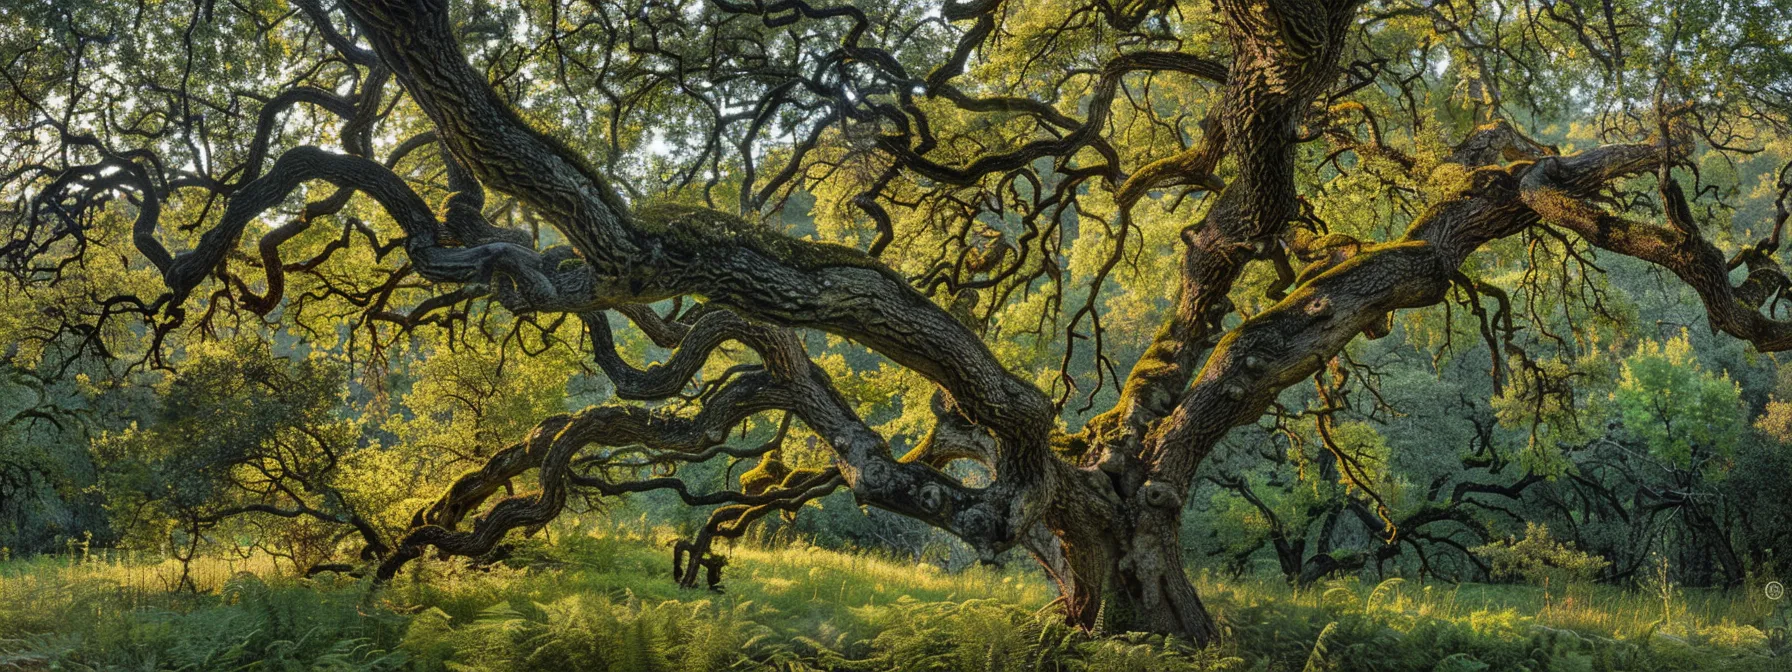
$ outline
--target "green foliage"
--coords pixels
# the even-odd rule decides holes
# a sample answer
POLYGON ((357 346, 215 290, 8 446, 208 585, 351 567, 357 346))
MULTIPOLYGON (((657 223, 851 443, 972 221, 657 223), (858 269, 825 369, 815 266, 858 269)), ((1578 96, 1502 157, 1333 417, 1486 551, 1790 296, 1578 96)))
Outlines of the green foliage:
POLYGON ((1557 477, 1571 468, 1572 463, 1564 451, 1586 443, 1604 433, 1599 421, 1606 414, 1605 392, 1612 376, 1610 361, 1594 354, 1574 359, 1559 357, 1527 363, 1514 362, 1514 374, 1503 393, 1490 400, 1501 425, 1526 432, 1526 449, 1518 455, 1529 471, 1557 477))
MULTIPOLYGON (((9 283, 0 294, 0 332, 9 378, 0 392, 0 545, 28 554, 59 550, 85 568, 89 549, 279 556, 296 567, 355 556, 339 521, 360 515, 390 537, 445 484, 550 415, 609 400, 577 330, 547 316, 508 316, 486 299, 456 302, 411 331, 394 331, 393 316, 444 289, 416 281, 403 257, 369 249, 400 235, 389 216, 362 197, 287 243, 288 299, 266 316, 232 312, 229 294, 266 290, 250 246, 305 198, 268 213, 204 288, 218 317, 166 333, 117 318, 49 327, 55 316, 92 316, 94 297, 159 295, 160 275, 133 253, 130 196, 82 217, 84 256, 50 283, 9 283)), ((1703 323, 1697 297, 1541 227, 1491 243, 1464 267, 1464 279, 1508 291, 1508 337, 1478 314, 1500 302, 1457 286, 1444 306, 1399 314, 1395 335, 1345 352, 1362 370, 1330 436, 1347 469, 1305 428, 1245 447, 1226 467, 1249 492, 1194 493, 1184 540, 1232 557, 1241 572, 1282 542, 1297 572, 1319 547, 1350 572, 1481 578, 1456 549, 1527 529, 1478 548, 1499 576, 1561 584, 1598 574, 1651 576, 1637 556, 1659 551, 1684 575, 1712 565, 1712 547, 1733 550, 1748 566, 1672 577, 1663 555, 1658 626, 1687 641, 1704 635, 1673 619, 1677 583, 1708 586, 1785 571, 1773 550, 1792 548, 1792 384, 1768 393, 1775 364, 1700 333, 1657 342, 1656 326, 1703 323), (1399 516, 1442 512, 1446 532, 1383 544, 1378 524, 1350 517, 1372 492, 1399 516), (1625 525, 1648 492, 1688 492, 1661 529, 1625 525), (1487 494, 1532 474, 1581 496, 1568 501, 1487 494), (1704 515, 1718 521, 1715 535, 1682 522, 1704 515), (1549 539, 1547 523, 1575 535, 1573 546, 1549 539)), ((1086 638, 1035 612, 1047 590, 1034 577, 939 573, 930 565, 867 568, 799 542, 737 567, 730 589, 757 600, 686 603, 656 578, 664 557, 577 535, 519 541, 489 579, 425 575, 399 610, 346 586, 234 580, 210 594, 95 619, 9 612, 0 668, 56 661, 98 667, 333 667, 701 669, 764 665, 883 669, 1229 669, 1235 657, 1268 669, 1351 669, 1382 658, 1398 669, 1641 669, 1752 646, 1747 626, 1705 623, 1714 646, 1659 644, 1653 625, 1624 643, 1527 624, 1496 608, 1462 619, 1413 614, 1404 582, 1329 586, 1300 609, 1277 610, 1308 597, 1223 601, 1239 652, 1191 652, 1149 637, 1086 638)), ((1690 101, 1745 101, 1746 114, 1711 121, 1764 150, 1744 157, 1703 144, 1697 151, 1700 227, 1728 255, 1774 219, 1778 167, 1792 152, 1766 99, 1791 68, 1777 2, 1607 3, 1625 29, 1594 55, 1587 32, 1519 4, 1495 2, 1453 27, 1400 8, 1365 24, 1355 50, 1412 57, 1374 61, 1376 84, 1351 93, 1364 119, 1311 117, 1297 182, 1304 207, 1331 233, 1387 241, 1426 209, 1472 186, 1468 169, 1445 162, 1450 143, 1498 112, 1566 151, 1653 129, 1595 122, 1650 117, 1632 106, 1661 88, 1690 101)), ((1171 308, 1183 233, 1213 199, 1153 191, 1124 219, 1107 188, 1073 187, 1049 198, 1056 214, 1028 211, 1067 176, 1020 171, 949 187, 902 174, 887 185, 895 241, 880 259, 907 278, 1023 244, 1025 265, 980 291, 933 292, 1021 377, 1067 399, 1062 426, 1071 430, 1112 397, 1115 382, 1171 308), (1067 316, 1088 299, 1100 324, 1067 316)), ((162 160, 228 181, 262 101, 294 82, 337 93, 366 80, 335 60, 288 3, 37 3, 0 10, 0 51, 15 95, 0 101, 10 148, 30 162, 57 123, 127 156, 157 119, 205 119, 197 136, 149 143, 162 160), (175 90, 193 94, 206 115, 161 108, 175 90)), ((742 159, 711 139, 693 89, 734 99, 757 80, 611 88, 650 57, 616 49, 606 25, 639 30, 630 10, 565 34, 561 3, 453 3, 468 53, 540 127, 602 163, 638 203, 734 202, 742 159), (513 53, 503 36, 542 47, 513 53)), ((855 199, 878 172, 858 132, 822 135, 786 206, 718 218, 670 204, 641 213, 693 246, 731 239, 777 255, 799 249, 777 233, 851 246, 872 233, 855 199)), ((1073 116, 1088 114, 1086 79, 1113 55, 1102 21, 1061 27, 1079 3, 1044 0, 1001 16, 1000 39, 967 64, 968 91, 1033 100, 1073 116)), ((1101 129, 1116 170, 1143 166, 1202 136, 1212 85, 1168 73, 1132 77, 1101 129)), ((866 421, 900 450, 933 426, 931 381, 839 337, 808 338, 811 356, 866 421)), ((912 520, 865 514, 843 493, 775 533, 834 546, 851 540, 933 561, 956 543, 912 520)), ((932 159, 955 165, 1058 135, 1015 112, 972 114, 920 95, 941 143, 932 159)), ((751 21, 719 21, 708 2, 644 4, 641 19, 679 17, 688 34, 662 36, 676 49, 769 42, 795 50, 783 31, 751 21)), ((1186 54, 1215 54, 1227 46, 1209 6, 1191 3, 1148 18, 1186 54)), ((185 187, 168 195, 160 237, 184 250, 217 215, 216 200, 185 187)), ((304 105, 280 116, 271 145, 338 144, 340 125, 304 105)), ((902 38, 895 57, 920 74, 957 36, 934 18, 902 38)), ((663 495, 604 500, 649 524, 696 525, 704 516, 663 495)), ((430 203, 443 197, 435 152, 423 150, 392 165, 430 203)), ((1269 308, 1270 264, 1255 262, 1236 284, 1231 302, 1249 316, 1269 308)), ((430 125, 412 103, 380 107, 379 150, 430 125)), ((756 363, 752 354, 724 348, 707 363, 693 390, 756 363)), ((879 26, 938 11, 914 2, 858 3, 879 26)), ((667 354, 632 329, 618 330, 623 357, 647 367, 667 354)), ((733 472, 711 463, 678 472, 695 490, 727 485, 733 472)), ((792 465, 811 468, 832 459, 823 446, 794 454, 809 430, 794 429, 792 465)), ((779 134, 804 130, 802 115, 789 109, 754 123, 779 134)), ((509 227, 541 223, 494 197, 492 216, 509 227)), ((804 40, 835 45, 839 26, 805 24, 804 40)), ((773 143, 757 153, 769 175, 790 147, 773 143)), ((808 263, 865 265, 841 247, 808 263)), ((1311 393, 1293 389, 1277 403, 1299 410, 1311 393)), ((767 428, 755 417, 740 439, 767 428)))
POLYGON ((1552 539, 1547 525, 1528 522, 1523 539, 1508 538, 1470 549, 1476 555, 1488 562, 1494 578, 1521 579, 1536 585, 1563 587, 1573 583, 1591 581, 1611 563, 1576 548, 1571 544, 1552 539))
POLYGON ((1331 637, 1337 628, 1337 623, 1333 622, 1326 625, 1320 632, 1314 642, 1312 651, 1302 668, 1302 672, 1321 672, 1331 668, 1327 661, 1327 639, 1331 637))
MULTIPOLYGON (((35 662, 56 669, 85 670, 116 669, 171 670, 405 670, 411 656, 390 649, 406 619, 388 611, 363 609, 362 591, 347 586, 318 591, 287 581, 267 582, 244 572, 223 583, 212 595, 161 600, 132 609, 120 609, 122 594, 115 585, 94 584, 89 577, 79 597, 60 606, 67 611, 33 617, 81 619, 60 625, 55 636, 19 629, 21 613, 0 613, 0 629, 22 634, 22 639, 0 639, 0 660, 35 662)), ((13 599, 26 600, 39 609, 54 605, 29 592, 13 594, 13 599)), ((8 588, 19 590, 18 577, 8 577, 8 588)))
POLYGON ((1682 335, 1664 343, 1643 342, 1634 354, 1624 360, 1618 385, 1611 398, 1625 430, 1646 445, 1652 454, 1680 467, 1691 467, 1696 454, 1713 454, 1728 457, 1741 431, 1747 426, 1739 386, 1722 373, 1713 374, 1701 367, 1686 336, 1682 335))
POLYGON ((1769 656, 1760 629, 1737 626, 1721 617, 1699 627, 1684 626, 1655 643, 1656 633, 1631 638, 1630 633, 1644 627, 1651 612, 1646 596, 1606 595, 1602 606, 1566 605, 1543 610, 1540 590, 1525 587, 1462 585, 1414 589, 1386 581, 1371 588, 1350 580, 1303 591, 1240 583, 1207 585, 1208 595, 1217 596, 1238 647, 1257 669, 1436 672, 1581 670, 1618 671, 1693 670, 1771 670, 1781 663, 1769 656), (1752 632, 1753 639, 1730 639, 1737 630, 1752 632))
POLYGON ((724 669, 764 653, 757 648, 767 640, 768 629, 748 619, 755 611, 749 602, 721 609, 706 601, 646 603, 630 595, 617 602, 603 596, 572 594, 548 603, 500 603, 482 611, 470 622, 458 623, 439 609, 426 610, 413 619, 402 646, 419 653, 413 669, 541 671, 575 669, 627 672, 699 672, 724 669))
POLYGON ((57 669, 590 670, 795 670, 1032 672, 1045 670, 1194 672, 1298 669, 1377 672, 1773 670, 1762 631, 1736 622, 1738 603, 1678 598, 1679 616, 1665 627, 1648 596, 1605 593, 1599 605, 1538 610, 1535 589, 1507 586, 1415 587, 1395 579, 1371 586, 1343 580, 1303 591, 1272 582, 1202 582, 1201 589, 1231 635, 1224 647, 1195 651, 1171 639, 1135 633, 1098 638, 1068 627, 1048 608, 1042 576, 1026 573, 942 575, 872 556, 806 549, 736 549, 730 592, 720 596, 679 591, 663 573, 663 554, 646 549, 643 539, 561 534, 558 542, 537 544, 530 568, 471 571, 456 565, 432 565, 424 576, 375 592, 359 581, 271 579, 230 572, 219 558, 203 561, 208 590, 197 594, 166 592, 168 567, 99 559, 72 566, 39 560, 0 564, 0 664, 57 669))
POLYGON ((341 467, 362 452, 378 452, 378 446, 364 436, 362 423, 345 413, 346 369, 341 363, 320 355, 299 358, 276 355, 271 345, 255 338, 194 344, 180 368, 163 382, 153 422, 98 437, 93 450, 108 467, 101 480, 111 508, 130 523, 131 540, 138 548, 161 548, 171 542, 189 556, 209 530, 223 525, 225 545, 276 548, 302 568, 336 555, 334 527, 356 516, 372 503, 353 496, 350 478, 341 467), (235 516, 261 514, 255 528, 233 528, 235 516))

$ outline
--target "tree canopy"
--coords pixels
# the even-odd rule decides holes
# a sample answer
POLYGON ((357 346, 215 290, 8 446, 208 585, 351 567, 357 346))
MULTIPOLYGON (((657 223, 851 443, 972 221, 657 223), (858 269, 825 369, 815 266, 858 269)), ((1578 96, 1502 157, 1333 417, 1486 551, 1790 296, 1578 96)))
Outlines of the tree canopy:
POLYGON ((0 319, 8 366, 0 502, 19 545, 52 543, 29 519, 100 520, 189 556, 202 542, 262 547, 306 571, 365 570, 387 580, 426 552, 482 558, 564 512, 649 495, 707 511, 673 553, 681 583, 715 582, 725 562, 715 544, 845 490, 853 503, 952 534, 984 562, 1031 555, 1057 583, 1069 622, 1214 640, 1219 633, 1184 572, 1190 548, 1243 565, 1266 549, 1292 581, 1409 560, 1426 572, 1495 572, 1471 547, 1561 549, 1546 538, 1490 545, 1538 516, 1609 561, 1587 571, 1626 578, 1670 535, 1711 583, 1738 583, 1782 542, 1791 394, 1769 354, 1792 348, 1779 253, 1792 195, 1792 7, 1727 1, 1089 0, 621 0, 254 0, 120 3, 25 1, 0 6, 0 265, 7 270, 0 319))

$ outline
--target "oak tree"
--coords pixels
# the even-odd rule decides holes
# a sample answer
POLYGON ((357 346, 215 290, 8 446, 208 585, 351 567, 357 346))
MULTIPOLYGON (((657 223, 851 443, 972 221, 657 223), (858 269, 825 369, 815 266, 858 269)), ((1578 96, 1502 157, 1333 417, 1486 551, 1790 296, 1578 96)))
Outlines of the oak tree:
POLYGON ((1525 263, 1551 278, 1597 276, 1597 253, 1653 263, 1697 292, 1713 328, 1768 352, 1792 348, 1792 323, 1775 314, 1787 282, 1776 261, 1792 182, 1775 181, 1777 211, 1718 229, 1695 156, 1749 153, 1785 129, 1788 11, 1771 3, 1337 0, 607 1, 194 0, 127 4, 18 1, 1 8, 3 258, 19 296, 36 297, 30 332, 92 355, 128 334, 146 338, 140 365, 157 367, 170 341, 238 324, 279 324, 321 340, 352 333, 371 354, 398 347, 417 330, 482 333, 495 304, 545 344, 574 344, 613 387, 614 401, 543 419, 419 510, 398 538, 367 544, 382 579, 425 553, 483 556, 512 531, 546 525, 571 498, 669 490, 692 506, 718 506, 673 562, 685 586, 722 567, 712 542, 845 487, 860 502, 947 530, 988 560, 1021 547, 1056 581, 1070 622, 1214 641, 1220 632, 1185 573, 1181 516, 1205 460, 1234 428, 1261 420, 1287 387, 1349 367, 1347 345, 1389 335, 1399 314, 1455 301, 1471 312, 1490 351, 1496 392, 1550 400, 1539 362, 1513 347, 1512 292, 1557 290, 1530 280, 1503 287, 1481 268, 1525 263), (832 338, 849 341, 923 384, 902 408, 925 416, 926 432, 901 451, 842 392, 852 381, 824 359, 832 338), (676 477, 677 466, 729 458, 759 460, 738 486, 706 491, 676 477), (815 468, 780 464, 786 437, 809 432, 831 457, 815 468), (1534 139, 1531 133, 1568 118, 1582 125, 1571 150, 1534 139), (666 352, 656 364, 623 347, 634 330, 666 352), (770 442, 729 441, 749 421, 778 426, 770 442), (539 490, 497 496, 533 470, 539 490), (959 461, 981 465, 979 480, 949 469, 959 461))

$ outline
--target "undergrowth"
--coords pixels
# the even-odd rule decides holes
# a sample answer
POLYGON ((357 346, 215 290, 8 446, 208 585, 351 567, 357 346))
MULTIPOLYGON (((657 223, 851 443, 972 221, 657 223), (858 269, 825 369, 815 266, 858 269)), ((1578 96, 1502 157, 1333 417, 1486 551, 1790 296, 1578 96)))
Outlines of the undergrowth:
POLYGON ((1546 600, 1524 587, 1340 581, 1300 591, 1272 581, 1222 581, 1203 575, 1197 583, 1227 632, 1225 645, 1198 651, 1172 639, 1135 633, 1090 635, 1065 626, 1053 614, 1050 589, 1033 570, 977 568, 951 573, 872 555, 796 547, 734 549, 724 594, 679 590, 667 577, 667 559, 653 539, 567 535, 552 543, 530 542, 502 565, 478 571, 456 563, 426 563, 383 590, 349 577, 293 578, 262 561, 206 559, 194 567, 200 593, 169 591, 177 566, 103 557, 0 562, 0 670, 516 670, 668 671, 755 670, 1184 671, 1443 671, 1792 670, 1792 650, 1762 629, 1773 605, 1726 595, 1686 596, 1665 621, 1659 598, 1588 587, 1565 599, 1546 600))

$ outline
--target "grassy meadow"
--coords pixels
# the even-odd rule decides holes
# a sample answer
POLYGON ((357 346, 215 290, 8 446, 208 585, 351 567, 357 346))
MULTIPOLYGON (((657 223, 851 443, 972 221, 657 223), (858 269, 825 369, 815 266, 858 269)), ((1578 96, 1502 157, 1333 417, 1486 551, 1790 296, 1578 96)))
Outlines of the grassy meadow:
POLYGON ((1051 613, 1052 589, 1026 562, 1004 569, 977 567, 954 573, 881 556, 797 545, 736 547, 722 593, 680 590, 669 580, 666 530, 607 536, 563 530, 527 544, 503 564, 479 570, 458 563, 424 562, 383 590, 346 576, 294 577, 284 563, 264 556, 202 559, 191 567, 198 591, 177 591, 179 564, 82 553, 0 563, 0 671, 75 670, 900 670, 1417 670, 1792 670, 1792 648, 1769 627, 1786 617, 1762 597, 1668 590, 1652 594, 1584 586, 1549 593, 1532 587, 1339 581, 1299 590, 1271 581, 1222 579, 1200 573, 1199 589, 1230 632, 1225 646, 1198 652, 1161 638, 1115 633, 1084 634, 1063 627, 1051 613))

